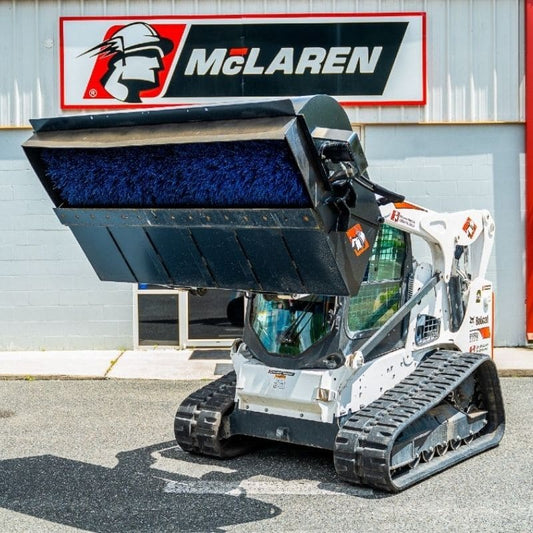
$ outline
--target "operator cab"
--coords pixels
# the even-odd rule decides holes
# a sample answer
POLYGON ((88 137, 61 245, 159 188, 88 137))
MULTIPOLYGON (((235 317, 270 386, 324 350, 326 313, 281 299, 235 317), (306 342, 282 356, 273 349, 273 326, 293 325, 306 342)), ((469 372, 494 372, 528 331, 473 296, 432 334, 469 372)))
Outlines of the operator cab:
MULTIPOLYGON (((257 293, 252 295, 248 307, 247 319, 249 323, 247 343, 254 355, 266 364, 288 368, 335 368, 343 363, 345 355, 353 350, 387 321, 399 308, 406 299, 406 281, 410 271, 411 256, 408 237, 403 231, 382 224, 374 244, 361 286, 357 295, 350 297, 339 297, 307 294, 301 295, 264 294, 257 293)), ((405 328, 400 324, 379 345, 381 353, 398 346, 403 340, 405 328)))
POLYGON ((258 294, 252 299, 251 320, 252 327, 264 348, 270 353, 285 356, 299 355, 326 336, 331 331, 334 317, 336 302, 336 297, 311 295, 291 296, 258 294))
POLYGON ((412 263, 406 261, 408 253, 407 236, 404 232, 390 226, 382 225, 374 244, 369 262, 367 266, 364 278, 357 295, 349 298, 347 328, 351 337, 355 337, 368 331, 373 330, 381 326, 399 309, 403 299, 402 291, 407 273, 406 265, 412 263))

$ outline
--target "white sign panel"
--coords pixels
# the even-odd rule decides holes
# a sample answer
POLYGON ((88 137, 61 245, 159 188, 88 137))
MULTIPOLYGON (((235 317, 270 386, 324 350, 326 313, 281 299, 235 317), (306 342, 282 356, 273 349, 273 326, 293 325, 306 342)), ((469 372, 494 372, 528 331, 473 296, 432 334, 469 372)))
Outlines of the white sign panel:
POLYGON ((248 98, 296 96, 323 93, 332 95, 345 105, 424 105, 426 101, 425 13, 380 13, 374 14, 286 15, 246 15, 172 17, 65 17, 60 19, 61 63, 61 105, 62 109, 160 106, 248 98))

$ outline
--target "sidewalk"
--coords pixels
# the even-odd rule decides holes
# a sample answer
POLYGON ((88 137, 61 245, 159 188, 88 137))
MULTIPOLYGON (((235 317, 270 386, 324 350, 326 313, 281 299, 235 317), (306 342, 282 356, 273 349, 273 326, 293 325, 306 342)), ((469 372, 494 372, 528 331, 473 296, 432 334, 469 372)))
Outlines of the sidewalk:
MULTIPOLYGON (((226 350, 180 350, 159 348, 155 349, 119 351, 44 351, 22 352, 0 352, 0 378, 9 379, 52 379, 56 378, 93 379, 115 378, 122 379, 211 380, 232 370, 231 363, 226 350)), ((526 348, 495 348, 494 357, 500 376, 533 376, 533 350, 526 348)))

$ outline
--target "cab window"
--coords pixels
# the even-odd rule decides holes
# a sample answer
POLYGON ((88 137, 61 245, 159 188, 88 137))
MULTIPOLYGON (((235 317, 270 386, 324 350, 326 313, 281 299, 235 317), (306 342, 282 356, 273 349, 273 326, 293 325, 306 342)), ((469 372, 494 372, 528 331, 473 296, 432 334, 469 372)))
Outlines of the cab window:
POLYGON ((350 299, 348 314, 348 329, 353 333, 378 328, 384 324, 400 307, 403 270, 406 256, 406 240, 404 232, 383 224, 375 241, 365 275, 358 294, 350 299))
POLYGON ((297 356, 319 341, 327 335, 331 329, 332 323, 331 317, 335 306, 335 298, 326 296, 306 295, 295 297, 255 294, 251 303, 251 325, 261 343, 269 353, 284 356, 297 356))

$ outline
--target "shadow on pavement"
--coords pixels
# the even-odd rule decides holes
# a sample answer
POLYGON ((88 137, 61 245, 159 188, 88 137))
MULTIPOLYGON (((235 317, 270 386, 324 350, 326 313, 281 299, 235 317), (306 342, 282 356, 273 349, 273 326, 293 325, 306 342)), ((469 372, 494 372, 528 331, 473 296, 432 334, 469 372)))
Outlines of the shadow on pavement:
POLYGON ((240 494, 176 494, 164 490, 170 481, 191 482, 191 477, 174 474, 151 468, 155 461, 154 454, 175 445, 175 442, 167 442, 131 451, 118 453, 118 466, 110 468, 55 456, 47 455, 0 461, 0 506, 21 513, 58 523, 96 532, 139 531, 222 531, 225 526, 258 521, 274 517, 281 512, 278 507, 240 494))
POLYGON ((333 453, 327 450, 284 443, 267 441, 257 439, 257 448, 247 454, 224 460, 186 453, 177 445, 160 451, 159 457, 174 461, 175 465, 184 464, 187 471, 202 470, 201 480, 205 482, 217 482, 230 487, 238 487, 241 482, 251 482, 263 479, 267 480, 262 486, 267 486, 270 482, 273 487, 278 487, 286 494, 292 494, 303 486, 308 487, 316 495, 324 496, 328 493, 332 493, 359 498, 377 500, 391 497, 391 494, 375 490, 371 488, 345 483, 338 478, 333 463, 333 453))

